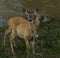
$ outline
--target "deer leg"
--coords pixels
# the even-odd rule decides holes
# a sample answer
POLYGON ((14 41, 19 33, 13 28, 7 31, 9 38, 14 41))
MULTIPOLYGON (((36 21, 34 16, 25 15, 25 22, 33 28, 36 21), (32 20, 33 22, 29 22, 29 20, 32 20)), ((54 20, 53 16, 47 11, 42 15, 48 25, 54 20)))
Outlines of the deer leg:
POLYGON ((10 37, 10 38, 11 50, 13 54, 15 54, 14 50, 15 40, 14 42, 15 34, 16 34, 15 31, 12 31, 12 33, 10 37))
POLYGON ((27 38, 25 40, 26 47, 27 49, 30 48, 29 42, 27 38))
POLYGON ((6 30, 4 36, 4 45, 6 45, 6 37, 9 32, 11 32, 11 28, 10 28, 6 30))
POLYGON ((10 39, 11 49, 12 53, 15 54, 13 47, 13 41, 14 40, 10 39))
POLYGON ((15 47, 17 47, 16 44, 15 40, 13 39, 14 48, 15 47))
POLYGON ((33 55, 35 52, 35 45, 34 41, 30 41, 30 43, 32 50, 33 55))
POLYGON ((35 44, 33 40, 32 42, 32 47, 33 55, 35 52, 35 44))

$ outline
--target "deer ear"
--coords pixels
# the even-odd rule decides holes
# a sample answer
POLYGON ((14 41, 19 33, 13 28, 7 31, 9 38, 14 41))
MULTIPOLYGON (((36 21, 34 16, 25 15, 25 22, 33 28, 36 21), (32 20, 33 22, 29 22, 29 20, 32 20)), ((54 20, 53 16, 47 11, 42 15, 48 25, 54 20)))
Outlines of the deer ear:
POLYGON ((34 14, 37 14, 39 11, 39 9, 37 8, 33 10, 34 14))
POLYGON ((27 14, 29 13, 29 9, 23 8, 23 10, 21 10, 27 14))
POLYGON ((39 9, 37 8, 33 10, 36 12, 39 12, 39 9))

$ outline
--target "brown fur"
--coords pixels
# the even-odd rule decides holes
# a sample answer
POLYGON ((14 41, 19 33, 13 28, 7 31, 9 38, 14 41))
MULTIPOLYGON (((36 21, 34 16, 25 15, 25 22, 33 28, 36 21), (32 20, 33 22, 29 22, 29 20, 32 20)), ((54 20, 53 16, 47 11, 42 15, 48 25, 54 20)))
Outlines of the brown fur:
POLYGON ((22 17, 13 17, 9 19, 7 23, 8 23, 9 28, 5 31, 4 42, 5 45, 6 41, 6 35, 10 32, 11 32, 10 39, 11 48, 13 55, 14 53, 13 45, 16 46, 14 39, 16 35, 20 36, 20 37, 25 39, 25 43, 27 48, 29 48, 29 41, 27 40, 32 39, 30 38, 34 36, 32 35, 36 35, 36 31, 39 24, 39 22, 36 18, 33 22, 33 24, 30 23, 29 21, 22 17), (32 32, 32 24, 33 26, 34 30, 33 30, 35 33, 32 32))

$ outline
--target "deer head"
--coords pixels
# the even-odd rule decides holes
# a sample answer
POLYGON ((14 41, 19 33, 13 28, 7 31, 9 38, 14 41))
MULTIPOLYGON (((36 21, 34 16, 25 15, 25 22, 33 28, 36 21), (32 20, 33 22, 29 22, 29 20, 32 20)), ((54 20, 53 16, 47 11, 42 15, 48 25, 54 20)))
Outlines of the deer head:
POLYGON ((36 17, 34 13, 32 13, 34 12, 28 9, 23 8, 23 12, 26 14, 27 18, 30 23, 33 22, 33 21, 35 18, 36 17))

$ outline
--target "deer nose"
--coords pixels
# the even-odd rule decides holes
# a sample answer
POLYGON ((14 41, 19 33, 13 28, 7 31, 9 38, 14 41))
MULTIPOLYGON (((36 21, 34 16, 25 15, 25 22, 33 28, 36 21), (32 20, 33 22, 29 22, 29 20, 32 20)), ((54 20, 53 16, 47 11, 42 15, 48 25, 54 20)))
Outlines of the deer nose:
POLYGON ((29 22, 32 22, 32 20, 29 20, 29 22))

